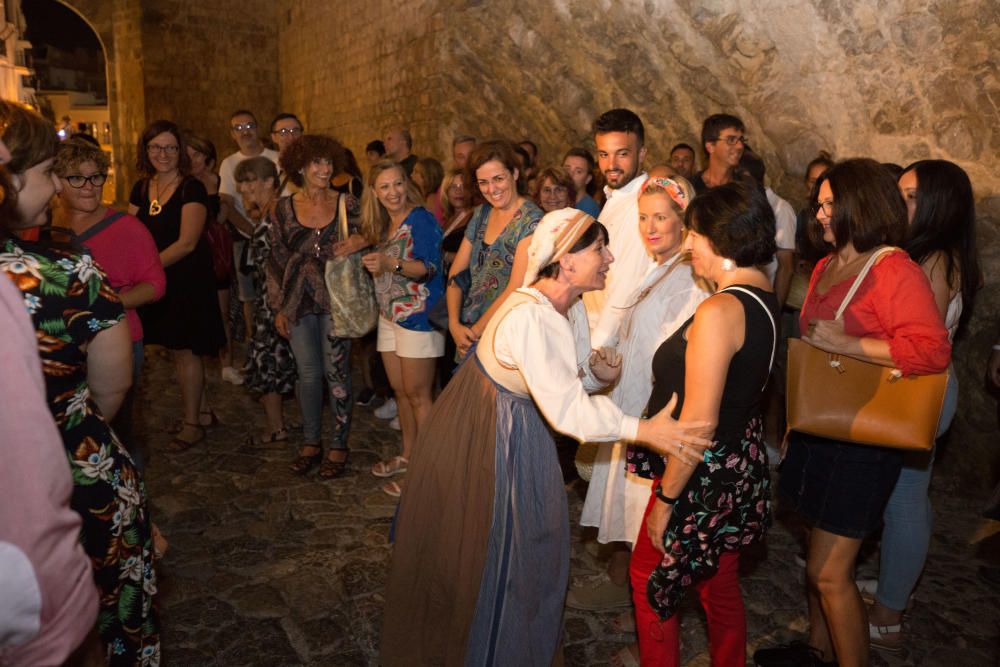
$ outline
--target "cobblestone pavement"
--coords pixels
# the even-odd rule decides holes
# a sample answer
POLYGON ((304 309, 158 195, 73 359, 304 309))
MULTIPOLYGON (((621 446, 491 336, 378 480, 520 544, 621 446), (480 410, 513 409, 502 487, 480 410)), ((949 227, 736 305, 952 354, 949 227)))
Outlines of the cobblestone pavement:
MULTIPOLYGON (((164 453, 167 426, 179 416, 179 397, 169 364, 161 355, 148 351, 141 410, 151 456, 146 478, 155 519, 170 541, 170 551, 160 565, 160 605, 164 626, 163 655, 168 666, 341 666, 378 664, 378 633, 389 550, 386 538, 395 505, 368 470, 375 461, 399 453, 399 435, 373 416, 371 407, 356 407, 351 437, 351 471, 347 477, 327 482, 293 476, 286 468, 295 451, 295 433, 289 442, 260 447, 244 444, 247 434, 263 430, 262 410, 244 390, 212 379, 209 397, 222 422, 201 444, 183 454, 164 453)), ((977 578, 977 568, 989 561, 965 544, 978 522, 974 509, 983 499, 966 497, 946 479, 936 479, 933 491, 936 525, 928 566, 907 621, 908 649, 896 655, 873 651, 872 665, 961 667, 1000 664, 997 593, 977 578)), ((765 545, 744 559, 743 585, 751 649, 802 637, 806 625, 802 570, 793 560, 799 548, 788 521, 780 518, 770 532, 765 545)), ((566 612, 565 655, 568 666, 604 665, 632 639, 611 629, 617 612, 566 612)), ((709 666, 703 614, 690 600, 682 612, 682 656, 688 666, 709 666)), ((581 579, 602 569, 583 548, 578 521, 582 503, 579 482, 568 491, 573 532, 572 576, 581 579)), ((295 401, 287 401, 285 411, 296 417, 295 401)))

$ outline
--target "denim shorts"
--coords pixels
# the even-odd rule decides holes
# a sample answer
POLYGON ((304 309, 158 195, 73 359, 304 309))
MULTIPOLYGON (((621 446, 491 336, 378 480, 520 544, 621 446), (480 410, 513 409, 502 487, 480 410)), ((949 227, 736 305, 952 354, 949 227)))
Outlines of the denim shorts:
POLYGON ((849 443, 801 433, 792 432, 787 453, 781 465, 778 489, 783 501, 789 504, 813 526, 840 536, 861 539, 879 527, 886 504, 898 478, 902 463, 902 453, 898 450, 849 443))

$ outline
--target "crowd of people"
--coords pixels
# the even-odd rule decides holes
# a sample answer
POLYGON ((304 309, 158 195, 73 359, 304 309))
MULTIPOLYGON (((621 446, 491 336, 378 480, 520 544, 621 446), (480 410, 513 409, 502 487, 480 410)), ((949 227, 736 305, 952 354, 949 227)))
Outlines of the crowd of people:
MULTIPOLYGON (((455 136, 451 166, 414 154, 410 131, 398 125, 365 147, 366 175, 350 150, 331 136, 308 133, 297 115, 282 112, 270 123, 268 148, 252 111, 233 112, 228 126, 237 150, 218 163, 213 143, 164 119, 147 126, 137 145, 139 178, 124 208, 101 203, 110 162, 100 148, 79 135, 61 142, 51 124, 16 103, 0 102, 0 243, 0 314, 11 339, 1 355, 16 391, 0 400, 0 414, 11 409, 22 473, 1 474, 3 487, 40 500, 14 515, 0 502, 0 562, 25 575, 0 594, 23 620, 18 631, 0 634, 2 659, 16 665, 58 664, 91 656, 110 665, 159 665, 156 563, 168 546, 149 513, 142 475, 147 456, 131 417, 146 344, 169 350, 182 400, 167 451, 196 448, 218 422, 205 379, 210 367, 260 400, 248 445, 293 441, 297 448, 287 473, 331 481, 350 474, 351 412, 382 394, 381 416, 395 419, 402 436, 399 453, 370 467, 385 493, 399 498, 381 638, 382 665, 472 664, 546 665, 560 662, 563 608, 623 609, 615 627, 634 631, 637 641, 614 656, 616 665, 679 665, 678 609, 690 589, 705 607, 713 665, 746 664, 746 621, 739 585, 740 552, 764 537, 771 522, 772 482, 782 424, 768 426, 767 405, 783 405, 784 349, 790 336, 817 348, 915 375, 941 373, 951 365, 951 341, 970 313, 979 283, 972 184, 953 162, 926 159, 903 168, 864 157, 835 161, 823 153, 805 169, 807 200, 799 212, 767 185, 765 165, 736 115, 714 114, 702 125, 703 170, 692 145, 680 142, 646 172, 645 124, 630 109, 611 109, 593 121, 594 153, 569 146, 559 160, 542 160, 535 142, 455 136), (550 429, 598 446, 580 523, 593 528, 607 558, 606 576, 570 587, 570 523, 563 477, 550 429), (331 273, 354 270, 350 291, 331 289, 331 273), (297 400, 302 424, 285 417, 285 400, 297 400), (360 365, 364 388, 352 388, 352 359, 360 365), (240 368, 235 343, 243 340, 246 360, 240 368)), ((934 452, 910 453, 791 431, 777 478, 776 495, 807 522, 805 573, 810 626, 807 642, 758 650, 757 665, 867 665, 869 646, 895 651, 905 644, 901 619, 924 565, 931 531, 928 491, 934 452), (854 567, 862 541, 882 527, 879 580, 855 583, 854 567)), ((937 434, 946 432, 957 406, 957 381, 951 372, 937 434)))

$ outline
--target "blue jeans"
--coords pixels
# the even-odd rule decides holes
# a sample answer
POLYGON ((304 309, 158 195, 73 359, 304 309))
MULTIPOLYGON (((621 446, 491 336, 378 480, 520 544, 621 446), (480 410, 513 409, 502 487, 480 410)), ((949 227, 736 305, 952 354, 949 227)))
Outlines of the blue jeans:
MULTIPOLYGON (((934 458, 934 450, 927 452, 908 452, 904 459, 904 464, 884 512, 879 577, 876 598, 881 605, 896 611, 905 611, 908 600, 918 581, 926 560, 932 528, 932 510, 928 494, 934 458)), ((938 438, 949 428, 957 407, 958 386, 953 367, 950 373, 937 433, 938 438)))
POLYGON ((333 436, 331 448, 346 450, 353 405, 349 364, 350 350, 350 339, 341 339, 331 334, 332 320, 328 314, 310 314, 300 318, 291 328, 290 342, 298 370, 298 394, 303 420, 304 444, 317 445, 322 441, 322 411, 324 384, 324 375, 330 391, 330 405, 333 416, 333 436))

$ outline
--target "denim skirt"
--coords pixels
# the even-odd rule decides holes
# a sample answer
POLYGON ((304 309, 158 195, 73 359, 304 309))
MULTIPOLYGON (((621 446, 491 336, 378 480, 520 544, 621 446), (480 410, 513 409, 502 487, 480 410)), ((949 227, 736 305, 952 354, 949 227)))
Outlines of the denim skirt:
POLYGON ((791 506, 813 526, 837 535, 853 538, 863 538, 880 526, 885 507, 901 470, 903 454, 898 450, 849 443, 792 431, 786 456, 781 465, 778 490, 783 502, 791 506))

